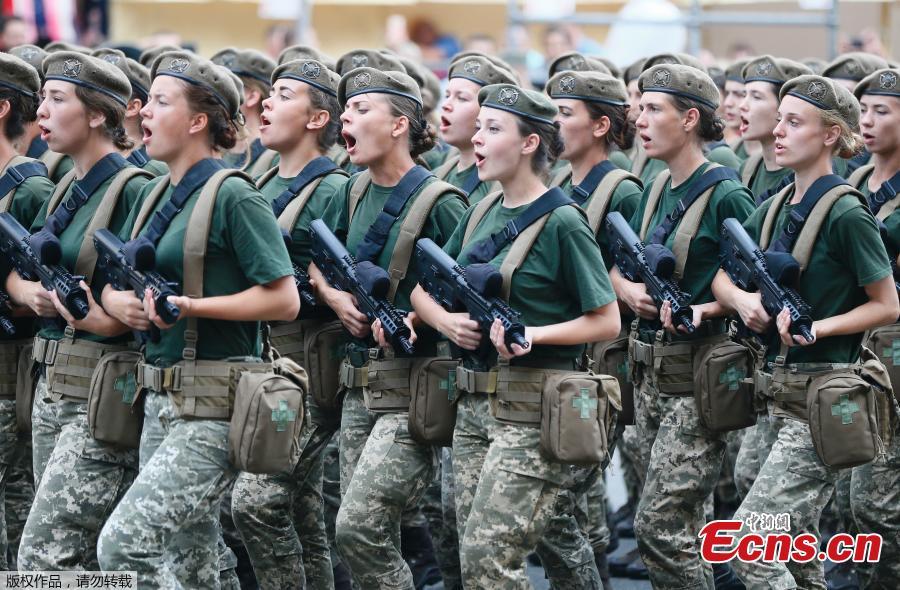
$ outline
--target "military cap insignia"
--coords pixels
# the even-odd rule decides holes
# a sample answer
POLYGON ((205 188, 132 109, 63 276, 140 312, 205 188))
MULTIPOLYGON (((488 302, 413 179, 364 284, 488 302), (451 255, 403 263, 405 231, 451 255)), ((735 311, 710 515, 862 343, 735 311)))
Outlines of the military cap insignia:
POLYGON ((186 59, 180 58, 176 58, 169 64, 169 69, 177 73, 184 73, 188 69, 189 63, 186 59))
POLYGON ((571 69, 576 69, 585 67, 585 60, 580 56, 575 56, 569 57, 569 64, 571 69))
POLYGON ((879 84, 880 88, 886 90, 894 88, 897 84, 898 80, 897 75, 892 72, 885 72, 880 75, 879 80, 879 84))
POLYGON ((68 77, 76 78, 80 75, 82 68, 82 62, 76 59, 69 59, 64 62, 63 67, 63 74, 68 77))
POLYGON ((669 70, 664 69, 660 69, 654 73, 652 81, 653 86, 657 86, 662 87, 668 86, 671 78, 671 74, 669 70))
POLYGON ((560 91, 567 93, 571 93, 575 90, 576 82, 575 78, 572 76, 565 76, 559 80, 559 87, 560 91))
POLYGON ((321 69, 319 65, 314 62, 309 61, 302 64, 301 71, 302 75, 308 78, 318 78, 321 73, 321 69))
POLYGON ((772 71, 774 66, 772 62, 769 61, 765 61, 758 64, 756 69, 757 75, 765 76, 769 75, 772 71))
POLYGON ((365 72, 361 72, 354 77, 354 85, 358 88, 364 88, 369 86, 371 82, 371 77, 369 73, 365 72))
POLYGON ((498 94, 498 101, 502 104, 509 106, 514 105, 517 101, 519 96, 519 92, 513 88, 502 88, 498 94))
POLYGON ((107 54, 102 56, 102 59, 107 62, 114 65, 118 63, 120 59, 120 56, 113 54, 107 54))
POLYGON ((856 74, 858 71, 858 65, 853 61, 848 61, 845 66, 846 71, 851 74, 856 74))
POLYGON ((353 55, 351 58, 351 63, 354 68, 363 67, 368 65, 368 56, 364 55, 353 55))
POLYGON ((221 65, 227 68, 232 69, 236 64, 236 57, 233 53, 229 53, 224 55, 220 58, 221 65))
POLYGON ((30 48, 25 48, 21 53, 22 58, 27 61, 29 61, 36 57, 38 53, 36 49, 30 48))
POLYGON ((824 83, 817 81, 812 81, 808 86, 807 91, 807 95, 811 98, 815 100, 822 100, 825 96, 827 92, 827 88, 824 83))
POLYGON ((475 60, 470 60, 465 63, 463 67, 464 71, 471 75, 475 75, 479 72, 481 68, 481 64, 475 60))

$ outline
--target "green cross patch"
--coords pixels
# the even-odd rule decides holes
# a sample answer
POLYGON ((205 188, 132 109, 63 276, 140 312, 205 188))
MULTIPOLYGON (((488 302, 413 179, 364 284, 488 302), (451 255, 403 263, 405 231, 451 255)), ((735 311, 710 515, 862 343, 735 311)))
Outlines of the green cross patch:
POLYGON ((584 420, 589 420, 591 416, 591 410, 596 410, 598 406, 597 399, 590 399, 590 390, 587 388, 580 388, 580 397, 573 399, 572 407, 580 411, 580 418, 584 420))
POLYGON ((900 339, 893 339, 890 346, 885 347, 882 356, 886 358, 890 359, 892 366, 896 366, 900 365, 900 339))
POLYGON ((841 394, 838 401, 831 406, 831 414, 834 416, 840 416, 843 425, 853 424, 853 414, 860 411, 859 405, 854 402, 850 401, 848 394, 841 394))
POLYGON ((288 408, 288 403, 284 400, 279 400, 279 406, 277 410, 273 410, 271 419, 276 425, 276 430, 279 432, 285 431, 289 422, 294 422, 296 418, 297 412, 288 408))
POLYGON ((727 384, 729 391, 736 391, 738 388, 739 382, 744 378, 746 373, 742 369, 738 369, 735 364, 729 364, 726 371, 719 376, 719 383, 723 384, 727 384))
POLYGON ((134 402, 137 391, 137 386, 134 373, 130 372, 121 375, 116 378, 113 386, 115 390, 121 393, 123 403, 130 405, 134 402))

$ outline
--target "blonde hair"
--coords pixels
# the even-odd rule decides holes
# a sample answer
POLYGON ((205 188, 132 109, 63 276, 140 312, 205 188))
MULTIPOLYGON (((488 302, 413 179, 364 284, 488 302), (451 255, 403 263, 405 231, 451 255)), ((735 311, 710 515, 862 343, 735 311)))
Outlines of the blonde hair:
POLYGON ((821 120, 824 127, 838 126, 841 131, 840 135, 833 149, 833 153, 840 158, 847 159, 851 158, 857 154, 863 149, 864 143, 862 138, 858 131, 858 126, 855 130, 837 110, 821 110, 821 120))

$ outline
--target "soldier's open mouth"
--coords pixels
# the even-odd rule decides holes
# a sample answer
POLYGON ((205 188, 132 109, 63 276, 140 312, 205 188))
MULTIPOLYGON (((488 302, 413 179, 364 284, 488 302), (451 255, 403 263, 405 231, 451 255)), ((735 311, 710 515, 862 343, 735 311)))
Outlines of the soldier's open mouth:
POLYGON ((348 152, 354 149, 356 145, 357 141, 355 137, 348 133, 342 131, 342 136, 344 140, 346 148, 348 152))
POLYGON ((475 152, 475 163, 476 167, 480 167, 483 163, 485 159, 485 156, 477 152, 475 152))

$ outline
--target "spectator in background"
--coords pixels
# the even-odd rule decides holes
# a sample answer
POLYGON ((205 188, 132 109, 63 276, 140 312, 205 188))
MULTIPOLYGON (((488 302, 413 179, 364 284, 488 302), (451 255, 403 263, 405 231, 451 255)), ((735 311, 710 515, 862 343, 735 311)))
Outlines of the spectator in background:
POLYGON ((580 26, 573 23, 568 23, 563 26, 568 33, 575 50, 585 55, 592 56, 601 56, 605 55, 605 47, 597 41, 584 33, 580 26))
POLYGON ((0 51, 7 51, 11 48, 20 45, 34 43, 35 37, 33 29, 25 20, 17 16, 11 15, 9 16, 0 16, 0 51))
POLYGON ((543 38, 545 63, 550 64, 558 57, 566 53, 575 51, 575 42, 569 29, 560 25, 551 25, 545 29, 543 38))
POLYGON ((481 52, 482 54, 489 55, 498 55, 498 47, 494 38, 489 35, 481 33, 477 33, 469 36, 465 41, 464 50, 481 52))
POLYGON ((755 57, 759 55, 751 44, 745 41, 736 41, 728 48, 728 61, 732 62, 755 57))
POLYGON ((276 24, 269 27, 266 32, 265 41, 265 50, 268 55, 276 60, 284 49, 295 44, 295 34, 293 26, 285 24, 276 24))
POLYGON ((389 15, 385 22, 385 46, 399 55, 418 61, 423 61, 423 52, 417 44, 410 40, 407 20, 405 16, 398 14, 389 15))
POLYGON ((528 31, 523 25, 514 25, 509 28, 507 38, 507 48, 501 55, 515 70, 524 85, 530 81, 535 87, 542 88, 545 81, 547 73, 544 66, 544 57, 540 52, 533 49, 531 45, 531 39, 528 31))
POLYGON ((851 37, 845 35, 841 35, 839 46, 840 53, 856 52, 862 52, 871 53, 883 57, 887 57, 888 53, 883 44, 880 36, 877 30, 873 28, 866 28, 861 30, 858 34, 851 37))
POLYGON ((461 48, 459 43, 452 35, 440 34, 434 24, 426 19, 417 19, 411 25, 409 31, 409 38, 420 48, 423 62, 430 67, 443 65, 453 55, 459 52, 461 48))

